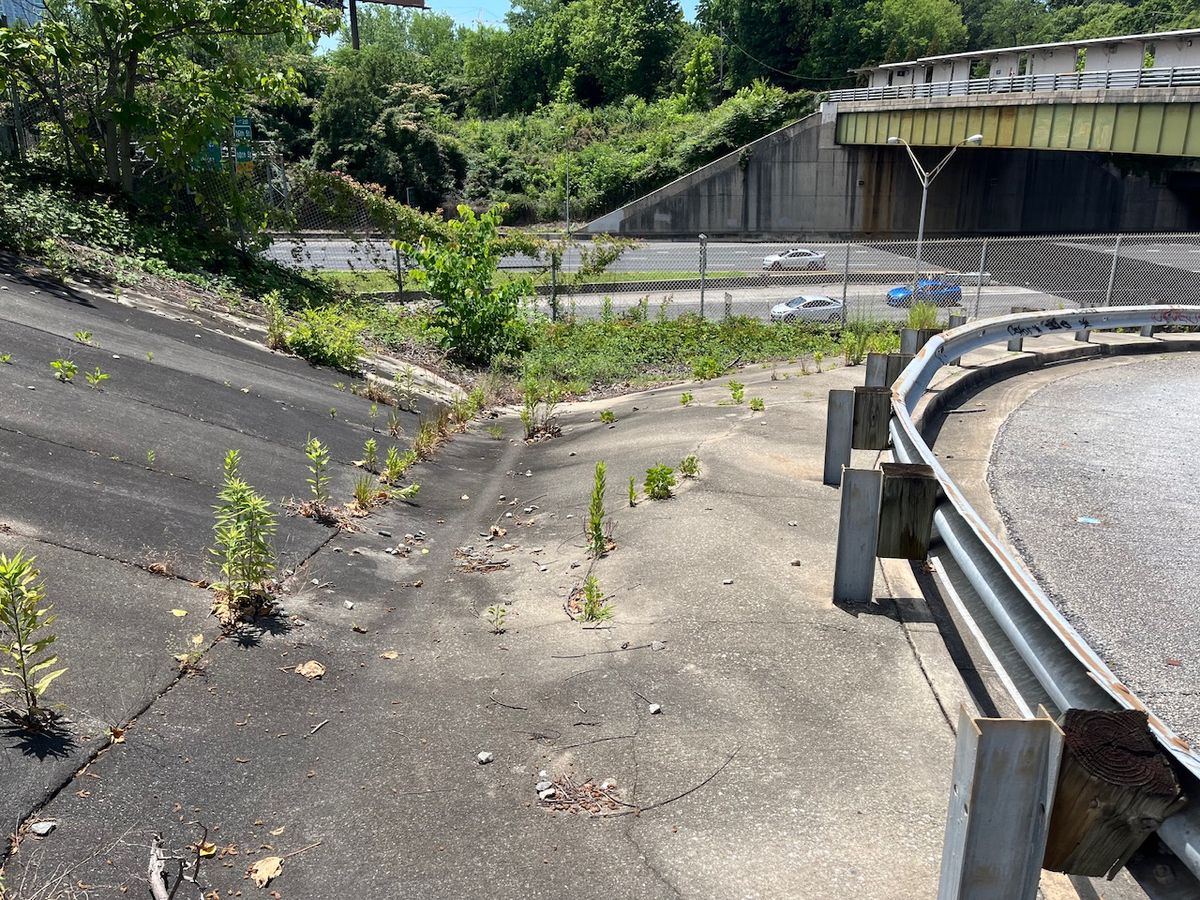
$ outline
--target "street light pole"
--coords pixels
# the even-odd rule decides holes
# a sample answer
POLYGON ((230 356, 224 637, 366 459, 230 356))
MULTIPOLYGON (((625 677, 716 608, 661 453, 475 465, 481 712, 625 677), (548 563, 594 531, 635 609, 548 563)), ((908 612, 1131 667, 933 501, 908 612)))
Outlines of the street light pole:
POLYGON ((904 145, 922 186, 922 195, 916 249, 915 269, 912 293, 910 300, 912 304, 917 301, 928 194, 929 188, 933 181, 944 168, 960 146, 969 144, 978 145, 982 142, 983 134, 975 134, 955 144, 936 166, 928 172, 922 167, 909 143, 898 136, 887 137, 887 145, 904 145))

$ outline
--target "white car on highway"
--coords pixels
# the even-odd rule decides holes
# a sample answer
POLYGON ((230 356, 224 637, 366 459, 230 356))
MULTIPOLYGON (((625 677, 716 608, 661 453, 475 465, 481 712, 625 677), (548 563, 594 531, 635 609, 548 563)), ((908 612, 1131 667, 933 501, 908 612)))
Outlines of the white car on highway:
POLYGON ((766 256, 763 261, 763 270, 799 269, 820 270, 825 268, 826 253, 805 248, 792 248, 782 252, 766 256))
POLYGON ((835 323, 843 320, 844 307, 841 300, 819 295, 801 295, 773 307, 770 312, 770 321, 775 322, 802 322, 835 323))

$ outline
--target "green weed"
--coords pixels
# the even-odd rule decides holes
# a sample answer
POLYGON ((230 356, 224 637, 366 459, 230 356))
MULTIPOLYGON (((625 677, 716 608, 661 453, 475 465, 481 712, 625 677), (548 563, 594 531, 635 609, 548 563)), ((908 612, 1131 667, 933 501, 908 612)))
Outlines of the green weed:
POLYGON ((628 484, 628 502, 630 507, 634 507, 636 504, 637 498, 636 477, 630 474, 628 484))
POLYGON ((742 404, 744 400, 745 385, 735 380, 731 380, 728 384, 731 397, 731 402, 736 405, 742 404))
POLYGON ((56 635, 47 629, 57 620, 45 603, 45 587, 34 564, 35 558, 18 553, 12 557, 0 553, 0 631, 5 639, 0 641, 0 655, 7 658, 7 664, 0 664, 0 696, 16 695, 18 703, 11 715, 25 727, 38 728, 46 724, 51 713, 39 704, 50 684, 67 671, 65 667, 57 668, 58 656, 47 652, 56 640, 56 635))
POLYGON ((752 411, 761 412, 765 410, 765 402, 763 398, 759 397, 750 398, 749 407, 752 411))
POLYGON ((604 530, 604 497, 606 485, 606 464, 602 461, 598 461, 595 467, 593 488, 589 505, 588 522, 586 534, 590 551, 594 557, 598 558, 606 552, 608 542, 604 530))
POLYGON ((93 389, 99 389, 102 382, 109 379, 110 375, 103 372, 98 366, 93 372, 85 373, 85 378, 89 386, 93 389))
POLYGON ((671 497, 671 489, 677 484, 674 475, 674 470, 668 466, 660 464, 651 467, 647 470, 643 488, 646 495, 652 500, 663 500, 671 497))
POLYGON ((223 485, 219 493, 214 529, 215 545, 211 552, 219 564, 222 579, 213 585, 216 592, 212 610, 224 628, 230 628, 247 615, 263 611, 268 602, 268 582, 275 568, 275 554, 272 542, 277 524, 269 502, 240 477, 240 452, 231 449, 226 455, 223 466, 223 485))
POLYGON ((605 409, 600 412, 599 417, 600 422, 604 424, 612 424, 616 422, 616 417, 614 412, 610 409, 605 409))
POLYGON ((493 604, 484 610, 485 619, 490 627, 491 632, 496 635, 504 633, 507 614, 507 606, 504 604, 493 604))
POLYGON ((365 441, 363 454, 362 467, 368 472, 375 473, 378 467, 377 446, 376 438, 370 438, 365 441))
POLYGON ((581 619, 586 622, 600 622, 612 619, 615 612, 612 602, 605 602, 604 597, 599 587, 597 577, 590 575, 584 580, 581 619))
POLYGON ((681 460, 679 467, 679 471, 682 476, 688 478, 695 478, 699 476, 700 470, 700 465, 697 455, 690 454, 681 460))
POLYGON ((77 372, 77 366, 72 360, 56 359, 49 364, 54 371, 56 379, 61 383, 71 382, 77 372))
POLYGON ((92 340, 92 332, 88 330, 78 330, 80 331, 75 331, 73 335, 76 341, 82 344, 90 345, 92 340))
POLYGON ((310 436, 305 446, 305 454, 309 462, 308 466, 310 475, 307 480, 312 496, 312 501, 318 511, 324 510, 330 500, 328 467, 330 455, 328 447, 324 445, 316 438, 310 436))
POLYGON ((693 394, 690 392, 682 392, 680 400, 680 404, 685 407, 690 405, 693 401, 693 394))

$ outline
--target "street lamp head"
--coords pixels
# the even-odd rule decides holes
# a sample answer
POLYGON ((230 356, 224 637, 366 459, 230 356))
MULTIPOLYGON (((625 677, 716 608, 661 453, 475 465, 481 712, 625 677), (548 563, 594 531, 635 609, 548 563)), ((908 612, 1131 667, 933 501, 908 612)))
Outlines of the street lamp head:
POLYGON ((889 136, 886 140, 887 145, 898 145, 902 142, 900 138, 896 136, 889 136))
POLYGON ((975 144, 977 145, 981 143, 983 139, 983 135, 978 133, 973 135, 966 138, 962 143, 971 144, 975 144))

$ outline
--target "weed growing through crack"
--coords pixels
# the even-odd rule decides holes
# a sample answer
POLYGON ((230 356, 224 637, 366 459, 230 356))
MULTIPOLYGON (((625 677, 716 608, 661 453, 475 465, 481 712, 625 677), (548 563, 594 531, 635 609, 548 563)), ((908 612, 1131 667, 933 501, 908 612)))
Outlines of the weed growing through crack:
POLYGON ((223 485, 219 495, 214 528, 215 546, 210 552, 218 561, 222 579, 212 585, 216 593, 213 604, 213 611, 224 628, 232 627, 246 615, 263 612, 269 604, 269 581, 275 569, 275 554, 272 542, 277 524, 269 502, 240 477, 240 451, 230 450, 226 455, 223 466, 223 485))
POLYGON ((744 401, 744 397, 745 385, 732 379, 728 384, 731 397, 731 402, 736 405, 741 405, 744 401))
POLYGON ((547 386, 535 379, 530 379, 525 382, 523 397, 523 407, 519 415, 525 431, 526 442, 557 436, 562 431, 557 424, 556 411, 562 395, 561 388, 554 384, 547 386))
POLYGON ((336 407, 331 407, 329 410, 329 414, 331 419, 336 419, 337 415, 337 411, 336 407))
POLYGON ((55 378, 61 383, 71 382, 77 372, 77 365, 71 360, 58 359, 53 361, 49 364, 55 373, 55 378))
POLYGON ((270 350, 287 351, 288 326, 287 319, 282 306, 280 295, 278 291, 272 291, 263 296, 262 301, 267 329, 266 345, 270 350))
POLYGON ((102 382, 109 379, 110 375, 103 372, 98 366, 93 372, 85 373, 85 378, 90 388, 95 389, 99 389, 102 382))
POLYGON ((699 476, 700 470, 700 466, 697 454, 690 454, 681 460, 679 467, 679 471, 682 476, 686 478, 695 478, 699 476))
POLYGON ((760 397, 754 397, 749 400, 749 407, 751 411, 760 412, 765 411, 765 401, 760 397))
POLYGON ((417 495, 420 489, 420 484, 414 483, 403 488, 391 491, 389 497, 405 500, 411 499, 417 495))
POLYGON ((490 627, 491 632, 496 635, 504 633, 507 614, 507 606, 504 604, 494 604, 484 609, 485 619, 490 627))
POLYGON ((313 501, 318 511, 323 511, 329 500, 329 477, 328 473, 329 449, 316 438, 310 437, 305 446, 305 454, 309 462, 310 477, 306 479, 313 497, 313 501))
POLYGON ((351 392, 356 395, 361 396, 377 404, 381 403, 385 405, 391 406, 396 404, 396 397, 386 383, 378 379, 368 378, 362 382, 356 382, 351 385, 351 392))
POLYGON ((174 655, 176 661, 182 674, 191 675, 199 673, 202 669, 204 635, 200 632, 190 638, 186 647, 182 652, 174 655))
POLYGON ((660 464, 647 469, 643 490, 650 499, 655 500, 669 499, 672 495, 670 490, 677 484, 674 475, 674 470, 668 466, 660 464))
POLYGON ((368 412, 368 416, 372 423, 377 419, 378 415, 378 406, 376 403, 372 403, 369 408, 368 412))
POLYGON ((336 382, 333 386, 335 390, 337 390, 340 392, 344 392, 347 386, 342 382, 336 382))
POLYGON ((390 447, 385 457, 384 468, 380 478, 383 483, 389 485, 396 485, 404 476, 408 468, 417 461, 417 454, 411 450, 401 454, 396 447, 390 447))
POLYGON ((401 419, 395 411, 389 412, 387 430, 390 435, 395 438, 399 438, 403 437, 403 431, 401 419))
POLYGON ((600 412, 599 417, 600 422, 604 424, 614 424, 616 421, 615 413, 610 409, 605 409, 600 412))
POLYGON ((12 364, 12 353, 4 353, 0 355, 0 364, 12 364))
POLYGON ((585 580, 583 588, 583 597, 581 619, 586 622, 600 622, 612 619, 615 611, 612 603, 605 602, 604 597, 599 587, 597 579, 594 575, 589 575, 585 580))
POLYGON ((379 502, 380 492, 374 478, 368 474, 362 474, 356 480, 354 488, 354 504, 358 511, 364 514, 370 511, 379 502))
POLYGON ((439 426, 437 420, 427 419, 421 423, 414 439, 413 450, 419 459, 429 459, 439 442, 439 426))
POLYGON ((378 453, 377 442, 375 438, 368 438, 364 445, 362 466, 367 472, 376 473, 378 466, 378 453))
POLYGON ((146 356, 148 362, 153 362, 154 358, 154 354, 153 351, 147 351, 146 356))
POLYGON ((690 405, 693 401, 693 394, 690 392, 682 392, 680 400, 680 404, 685 407, 690 405))
POLYGON ((57 620, 45 603, 45 587, 34 564, 35 558, 18 553, 12 557, 0 553, 0 637, 0 655, 7 657, 7 664, 0 667, 0 696, 15 695, 18 701, 6 715, 25 727, 38 728, 46 724, 51 717, 51 712, 39 704, 41 699, 52 682, 65 673, 66 667, 58 668, 58 656, 48 652, 57 635, 47 629, 57 620))
POLYGON ((630 507, 636 506, 637 498, 636 477, 630 474, 628 484, 628 502, 630 507))
POLYGON ((90 345, 92 341, 92 332, 88 330, 82 330, 74 332, 74 336, 75 340, 82 344, 90 345))
POLYGON ((147 450, 146 457, 148 467, 153 467, 155 463, 156 459, 156 451, 152 448, 147 450))
POLYGON ((502 440, 504 436, 504 430, 502 426, 498 424, 494 424, 487 427, 487 432, 492 439, 497 440, 502 440))
POLYGON ((586 535, 590 552, 594 557, 598 558, 606 552, 608 543, 604 530, 604 497, 606 486, 606 464, 602 461, 598 461, 595 467, 593 488, 589 508, 587 530, 586 535))
POLYGON ((415 370, 411 365, 407 365, 395 374, 393 380, 399 396, 397 401, 400 408, 415 413, 420 413, 416 403, 417 393, 415 386, 415 370))

